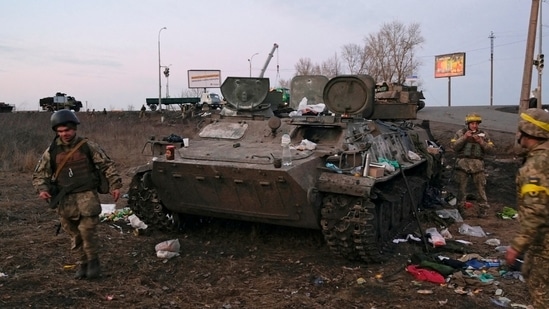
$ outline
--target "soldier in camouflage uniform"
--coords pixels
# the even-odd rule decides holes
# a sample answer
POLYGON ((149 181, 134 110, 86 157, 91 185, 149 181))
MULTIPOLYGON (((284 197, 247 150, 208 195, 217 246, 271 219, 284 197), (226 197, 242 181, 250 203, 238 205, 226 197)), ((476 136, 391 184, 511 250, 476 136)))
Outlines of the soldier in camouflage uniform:
POLYGON ((486 133, 478 128, 483 119, 477 113, 471 113, 466 116, 465 121, 467 127, 459 130, 451 141, 451 145, 456 153, 455 175, 459 188, 457 199, 457 206, 461 215, 465 218, 465 205, 467 192, 467 185, 469 176, 471 176, 478 193, 478 217, 485 217, 489 208, 485 191, 486 178, 484 172, 484 157, 486 152, 493 149, 494 145, 486 133))
POLYGON ((518 234, 514 237, 506 254, 506 260, 509 266, 514 264, 516 258, 522 254, 526 254, 522 268, 522 272, 527 281, 528 290, 535 308, 549 308, 549 114, 543 110, 533 108, 521 113, 518 128, 518 143, 527 151, 524 163, 519 169, 516 179, 517 186, 518 208, 520 227, 518 234))
POLYGON ((56 133, 56 137, 48 149, 44 152, 33 173, 33 185, 37 190, 40 198, 51 202, 50 207, 56 207, 63 228, 71 238, 71 248, 78 258, 80 267, 75 276, 78 279, 88 278, 93 279, 100 276, 100 265, 98 255, 99 242, 96 230, 100 220, 101 206, 97 190, 97 176, 94 169, 96 167, 104 172, 108 180, 111 193, 115 203, 120 196, 121 180, 114 163, 96 143, 89 141, 83 144, 73 153, 69 157, 69 152, 83 139, 76 136, 77 125, 81 123, 71 110, 60 110, 51 115, 51 127, 56 133), (58 166, 62 167, 56 180, 52 179, 58 166), (59 189, 64 194, 53 196, 59 189), (68 155, 68 160, 64 160, 68 155))

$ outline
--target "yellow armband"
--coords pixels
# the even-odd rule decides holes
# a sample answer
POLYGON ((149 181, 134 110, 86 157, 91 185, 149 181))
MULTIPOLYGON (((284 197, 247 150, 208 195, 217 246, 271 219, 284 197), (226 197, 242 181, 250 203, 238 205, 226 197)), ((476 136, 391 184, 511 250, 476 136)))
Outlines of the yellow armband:
POLYGON ((521 197, 525 195, 524 194, 528 193, 529 194, 532 196, 537 196, 539 192, 545 192, 545 194, 549 196, 549 188, 529 183, 530 184, 526 184, 521 187, 521 197))

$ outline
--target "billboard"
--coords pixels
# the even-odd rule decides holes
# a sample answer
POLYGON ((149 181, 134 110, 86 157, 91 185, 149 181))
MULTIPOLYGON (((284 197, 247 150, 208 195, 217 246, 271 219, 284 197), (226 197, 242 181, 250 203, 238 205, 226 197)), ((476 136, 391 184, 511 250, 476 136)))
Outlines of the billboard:
POLYGON ((435 78, 461 76, 465 75, 465 52, 460 52, 456 53, 435 56, 435 78))
POLYGON ((221 85, 221 70, 188 70, 188 89, 197 88, 219 88, 221 85))

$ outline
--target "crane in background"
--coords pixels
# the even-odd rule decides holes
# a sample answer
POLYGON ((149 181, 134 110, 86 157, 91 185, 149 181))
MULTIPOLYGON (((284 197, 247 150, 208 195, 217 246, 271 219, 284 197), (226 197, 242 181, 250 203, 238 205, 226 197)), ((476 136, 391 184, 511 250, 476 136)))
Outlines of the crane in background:
POLYGON ((264 74, 270 62, 274 55, 274 53, 279 46, 277 43, 274 43, 273 47, 271 51, 268 55, 265 63, 260 73, 259 78, 263 78, 264 76, 264 74))

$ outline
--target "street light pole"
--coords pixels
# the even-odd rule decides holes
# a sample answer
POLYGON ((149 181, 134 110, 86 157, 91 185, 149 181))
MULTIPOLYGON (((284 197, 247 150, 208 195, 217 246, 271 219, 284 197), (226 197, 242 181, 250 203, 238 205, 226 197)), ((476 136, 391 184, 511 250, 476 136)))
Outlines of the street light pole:
POLYGON ((249 77, 251 77, 252 65, 252 61, 254 56, 259 54, 260 53, 255 53, 248 59, 249 63, 249 77))
POLYGON ((168 28, 164 27, 160 29, 158 33, 158 73, 159 89, 158 102, 160 112, 162 110, 161 101, 161 62, 160 43, 160 35, 162 30, 166 29, 168 28))

